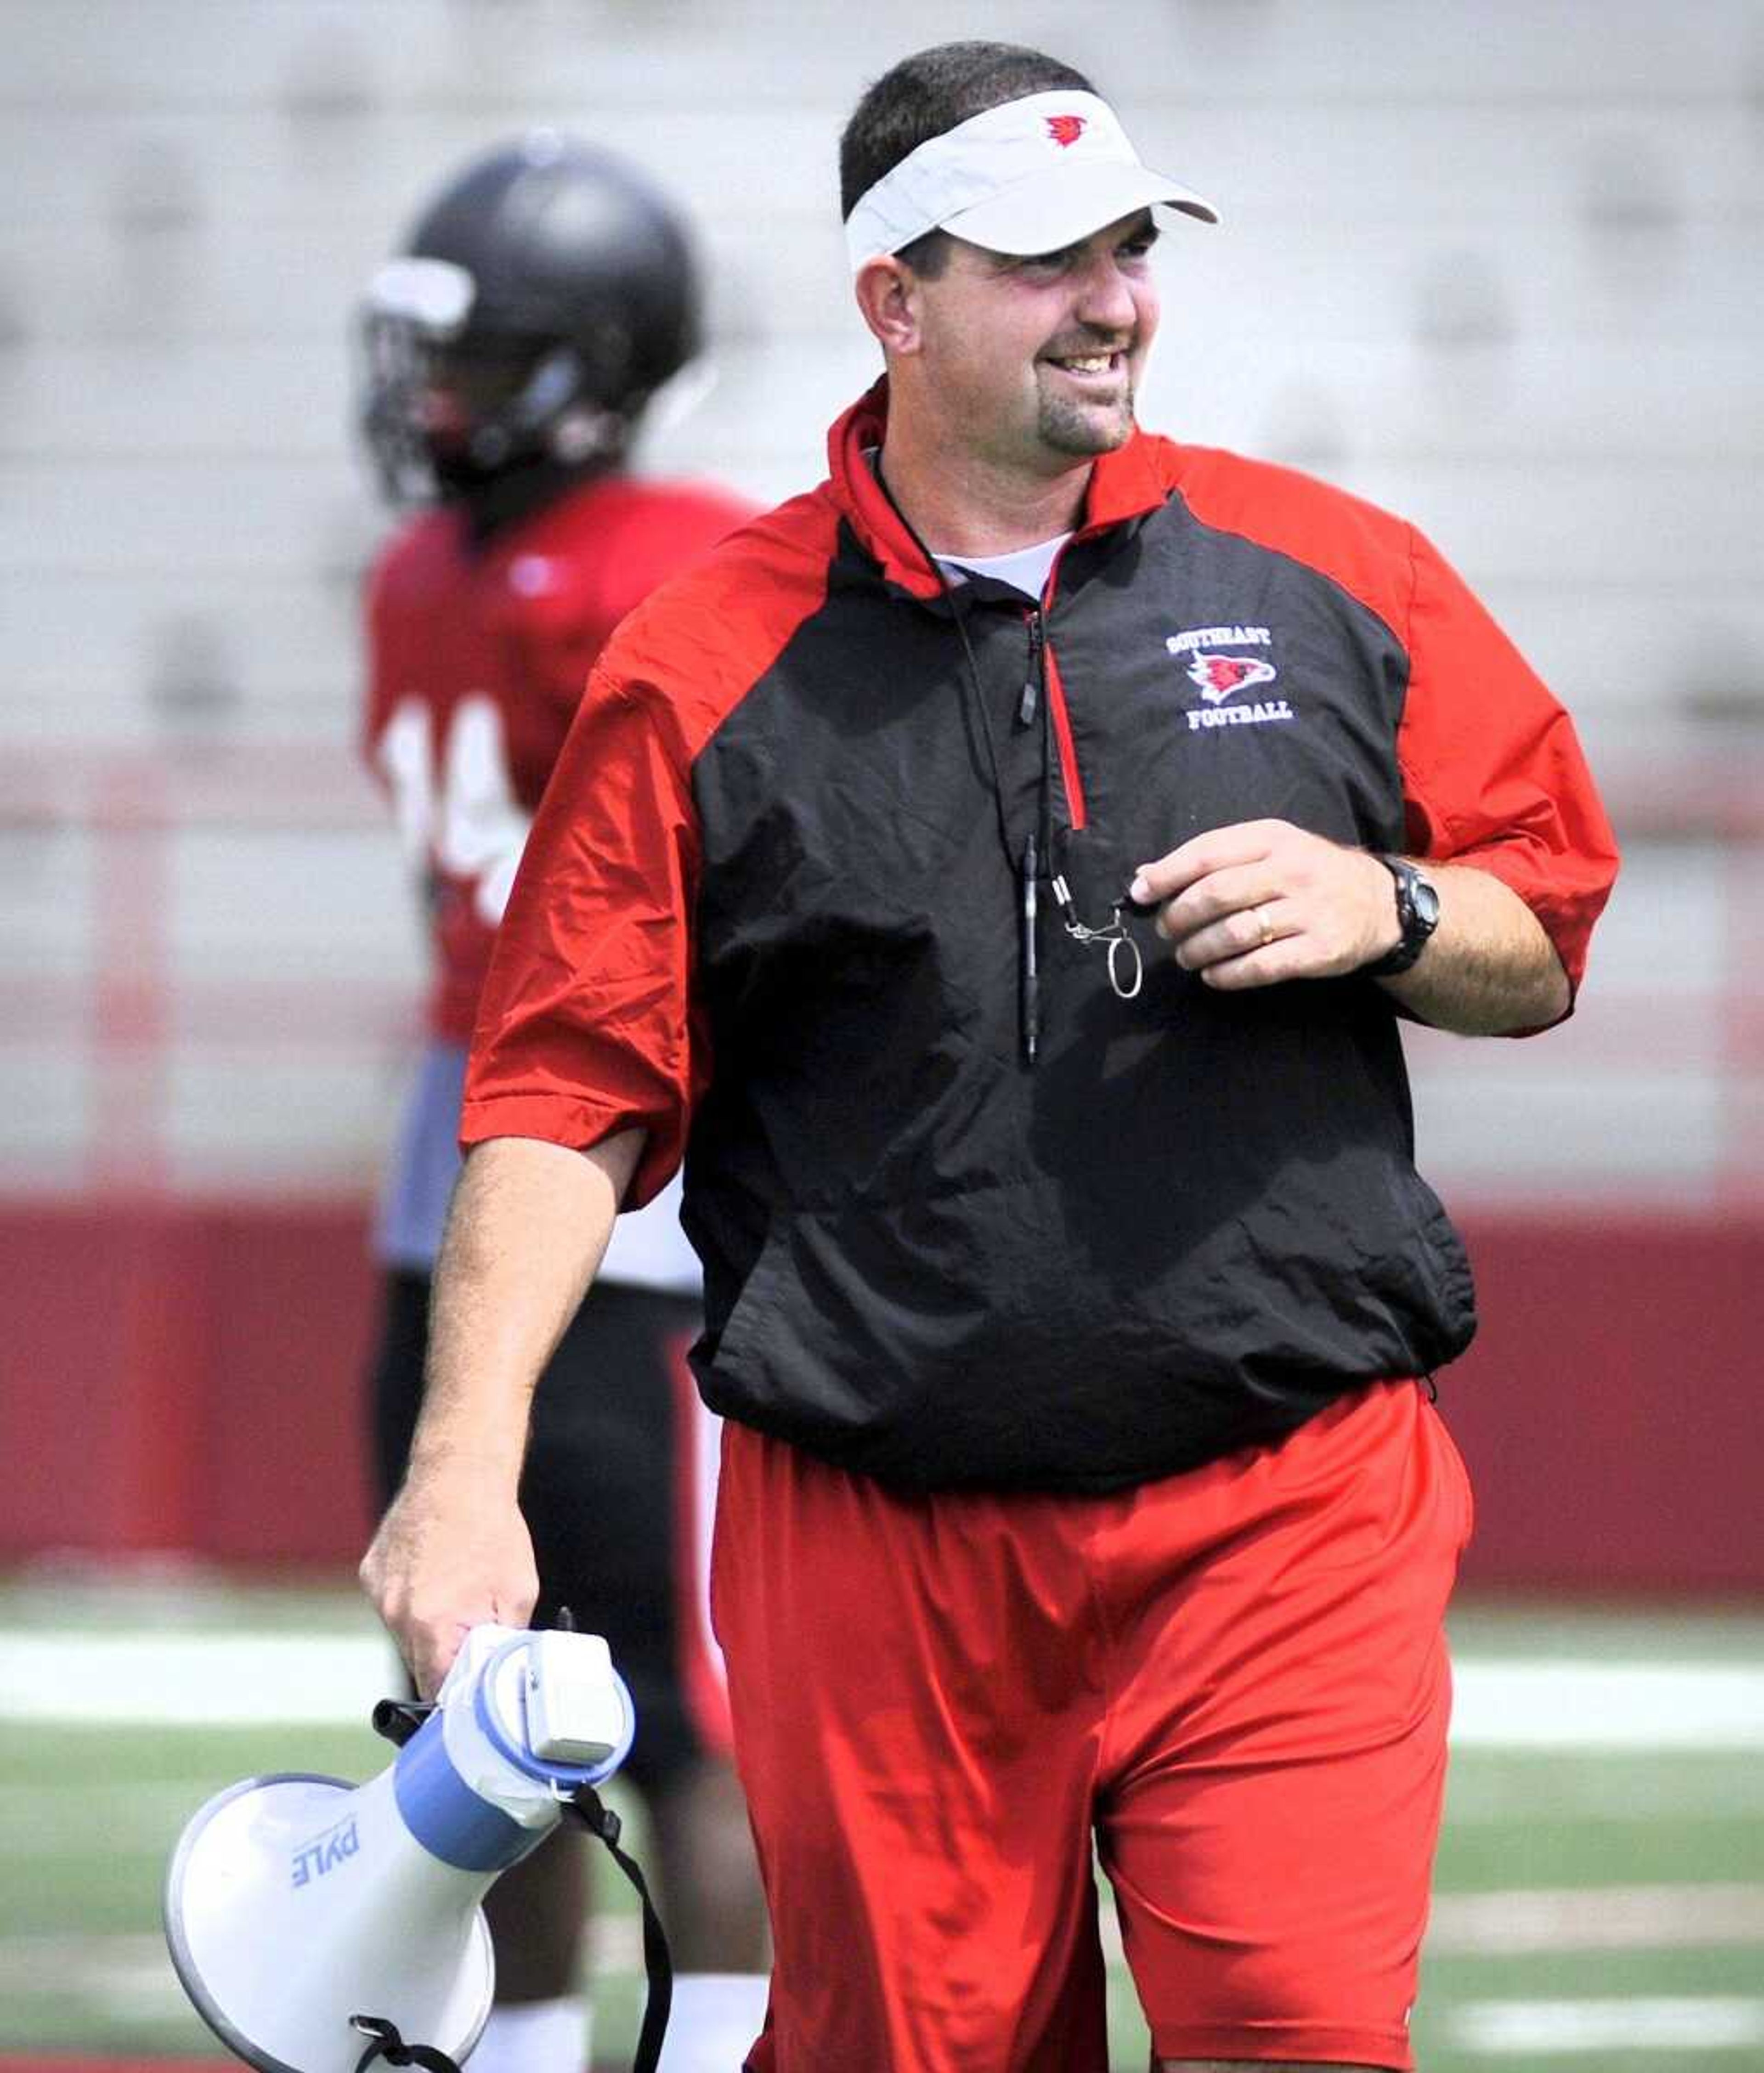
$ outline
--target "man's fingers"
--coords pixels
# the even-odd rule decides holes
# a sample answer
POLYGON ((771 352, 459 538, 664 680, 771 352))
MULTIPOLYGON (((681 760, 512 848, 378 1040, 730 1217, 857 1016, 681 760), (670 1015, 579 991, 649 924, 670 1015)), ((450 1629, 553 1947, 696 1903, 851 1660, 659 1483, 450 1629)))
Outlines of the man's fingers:
POLYGON ((1254 987, 1295 979, 1333 976, 1355 970, 1380 948, 1392 904, 1385 868, 1368 853, 1276 820, 1239 824, 1198 836, 1136 872, 1131 890, 1135 901, 1157 909, 1155 926, 1173 945, 1177 964, 1222 990, 1254 987))
POLYGON ((1276 946, 1293 931, 1286 912, 1289 903, 1274 898, 1235 909, 1176 940, 1175 960, 1183 970, 1207 973, 1226 962, 1239 961, 1276 946))
POLYGON ((1180 943, 1198 931, 1279 900, 1283 891, 1263 859, 1247 865, 1222 868, 1192 884, 1160 909, 1155 925, 1159 933, 1174 943, 1180 943))
POLYGON ((1202 984, 1221 991, 1244 991, 1270 986, 1300 975, 1300 968, 1280 938, 1246 951, 1217 960, 1197 972, 1202 984))
POLYGON ((361 1583, 426 1699, 434 1696, 471 1627, 492 1620, 515 1627, 525 1625, 538 1597, 538 1582, 529 1536, 517 1510, 511 1504, 498 1512, 456 1519, 447 1508, 417 1501, 407 1491, 394 1502, 360 1567, 361 1583))
POLYGON ((493 1623, 518 1628, 526 1626, 537 1599, 537 1581, 513 1571, 487 1582, 460 1581, 451 1589, 443 1577, 418 1601, 406 1603, 397 1617, 386 1622, 423 1696, 432 1697, 446 1675, 471 1629, 481 1624, 493 1623))
POLYGON ((420 1695, 426 1701, 435 1700, 468 1630, 455 1622, 449 1622, 443 1627, 426 1627, 412 1634, 408 1665, 420 1695))
POLYGON ((1273 836, 1284 824, 1271 822, 1251 822, 1210 830, 1193 838, 1160 859, 1138 866, 1130 888, 1131 896, 1140 905, 1160 904, 1173 899, 1193 884, 1214 873, 1255 863, 1267 856, 1273 836))

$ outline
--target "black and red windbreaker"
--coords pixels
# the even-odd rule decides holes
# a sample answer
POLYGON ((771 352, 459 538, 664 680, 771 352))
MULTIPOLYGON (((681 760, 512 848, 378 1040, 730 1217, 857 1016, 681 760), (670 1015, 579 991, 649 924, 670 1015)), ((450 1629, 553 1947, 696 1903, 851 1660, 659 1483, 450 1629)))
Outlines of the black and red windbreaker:
POLYGON ((1281 1434, 1366 1379, 1434 1370, 1464 1349, 1475 1326, 1471 1276, 1457 1234, 1416 1167, 1396 1014, 1382 988, 1356 977, 1221 995, 1181 971, 1148 932, 1144 990, 1124 1000, 1044 896, 1038 929, 1042 1036, 1035 1063, 1022 1047, 1020 847, 1044 818, 1079 916, 1102 923, 1134 868, 1205 828, 1276 816, 1338 840, 1486 868, 1529 903, 1576 981, 1616 853, 1568 717, 1433 549, 1402 521, 1300 475, 1143 435, 1096 464, 1082 526, 1062 553, 1040 610, 983 581, 947 595, 879 489, 865 455, 881 441, 887 396, 880 385, 834 427, 830 482, 750 525, 633 614, 603 654, 530 841, 484 996, 464 1113, 464 1140, 529 1135, 580 1148, 632 1126, 648 1133, 632 1201, 647 1199, 686 1154, 686 1222, 706 1268, 706 1328, 694 1364, 711 1407, 848 1466, 913 1486, 1123 1487, 1281 1434))

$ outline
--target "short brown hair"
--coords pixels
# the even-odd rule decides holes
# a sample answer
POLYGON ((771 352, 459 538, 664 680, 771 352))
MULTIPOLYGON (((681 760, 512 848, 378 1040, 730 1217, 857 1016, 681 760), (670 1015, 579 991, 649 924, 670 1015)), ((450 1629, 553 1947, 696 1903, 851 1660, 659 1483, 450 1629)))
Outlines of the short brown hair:
MULTIPOLYGON (((839 158, 842 217, 847 220, 865 193, 921 145, 986 110, 1035 93, 1055 90, 1096 91, 1090 80, 1074 68, 1028 47, 987 41, 958 41, 931 47, 899 62, 865 90, 842 134, 839 158)), ((934 229, 896 254, 922 274, 940 272, 946 249, 944 233, 934 229)))

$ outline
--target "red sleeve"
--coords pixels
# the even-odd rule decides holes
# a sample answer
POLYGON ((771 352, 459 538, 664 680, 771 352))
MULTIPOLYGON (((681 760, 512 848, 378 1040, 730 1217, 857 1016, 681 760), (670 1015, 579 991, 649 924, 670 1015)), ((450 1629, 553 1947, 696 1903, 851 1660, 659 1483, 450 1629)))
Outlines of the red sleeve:
POLYGON ((1413 582, 1407 635, 1411 679, 1397 743, 1407 814, 1407 839, 1413 854, 1485 870, 1509 886, 1535 913, 1555 945, 1572 988, 1578 988, 1590 932, 1614 882, 1618 859, 1614 838, 1568 716, 1473 596, 1425 538, 1411 531, 1413 582))
POLYGON ((621 529, 620 552, 608 573, 608 595, 615 624, 664 582, 703 560, 717 544, 755 514, 753 506, 711 487, 679 485, 635 504, 621 529))
POLYGON ((624 619, 661 586, 703 561, 714 546, 753 513, 750 506, 713 488, 653 484, 633 477, 600 485, 590 497, 558 514, 558 521, 578 526, 554 551, 565 576, 554 594, 525 602, 519 618, 531 684, 546 698, 561 731, 574 716, 595 659, 624 619))
POLYGON ((478 1016, 462 1117, 462 1144, 505 1136, 534 1137, 582 1149, 629 1127, 644 1129, 648 1141, 623 1206, 635 1209, 653 1196, 679 1165, 692 1107, 707 1072, 705 1042, 690 1006, 690 932, 700 856, 685 747, 668 703, 640 682, 619 681, 596 669, 537 816, 501 929, 478 1016))

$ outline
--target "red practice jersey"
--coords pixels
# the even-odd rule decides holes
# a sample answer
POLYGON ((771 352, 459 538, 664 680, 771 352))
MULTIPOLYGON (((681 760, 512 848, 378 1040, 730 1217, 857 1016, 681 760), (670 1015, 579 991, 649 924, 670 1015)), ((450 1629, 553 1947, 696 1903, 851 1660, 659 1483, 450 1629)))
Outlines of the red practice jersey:
POLYGON ((389 793, 407 854, 426 890, 435 963, 427 1020, 435 1038, 468 1042, 493 942, 531 819, 579 702, 590 666, 619 621, 664 579, 689 567, 749 513, 749 507, 714 488, 615 477, 588 483, 476 542, 461 511, 447 506, 422 513, 401 530, 382 553, 373 573, 368 609, 369 680, 363 747, 370 769, 389 793))

